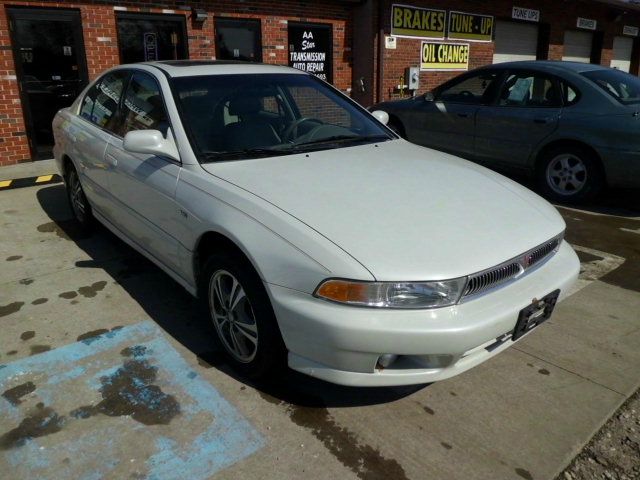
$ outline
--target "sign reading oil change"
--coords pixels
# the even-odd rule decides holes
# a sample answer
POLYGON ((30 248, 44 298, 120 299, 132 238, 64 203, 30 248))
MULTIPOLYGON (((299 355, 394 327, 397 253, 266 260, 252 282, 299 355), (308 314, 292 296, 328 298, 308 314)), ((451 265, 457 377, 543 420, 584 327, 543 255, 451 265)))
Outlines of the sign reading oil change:
POLYGON ((491 42, 493 34, 494 16, 479 15, 454 11, 449 11, 448 39, 456 39, 476 41, 491 42))
POLYGON ((468 70, 469 50, 469 44, 455 43, 442 43, 423 41, 421 45, 421 52, 420 71, 429 71, 440 70, 445 71, 468 70))
POLYGON ((445 36, 446 24, 446 11, 394 4, 391 10, 391 35, 394 36, 414 38, 434 38, 443 39, 445 36))

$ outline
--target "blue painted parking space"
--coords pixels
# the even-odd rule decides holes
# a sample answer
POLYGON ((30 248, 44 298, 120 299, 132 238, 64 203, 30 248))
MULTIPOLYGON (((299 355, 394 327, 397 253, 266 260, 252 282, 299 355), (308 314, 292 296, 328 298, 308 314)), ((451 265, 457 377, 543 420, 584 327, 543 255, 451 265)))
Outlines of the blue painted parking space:
POLYGON ((263 446, 265 440, 250 424, 212 385, 201 378, 169 343, 154 322, 144 322, 121 328, 40 354, 0 366, 0 470, 9 474, 3 478, 135 478, 162 479, 187 478, 196 480, 206 478, 252 454, 263 446))

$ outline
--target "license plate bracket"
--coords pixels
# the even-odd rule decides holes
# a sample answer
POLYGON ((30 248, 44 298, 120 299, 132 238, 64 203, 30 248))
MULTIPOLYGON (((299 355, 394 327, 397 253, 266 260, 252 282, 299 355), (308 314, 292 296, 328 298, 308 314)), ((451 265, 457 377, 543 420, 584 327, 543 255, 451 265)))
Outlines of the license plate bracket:
POLYGON ((550 318, 558 299, 560 292, 559 288, 539 300, 534 300, 531 304, 520 311, 517 322, 512 335, 512 340, 516 340, 550 318))

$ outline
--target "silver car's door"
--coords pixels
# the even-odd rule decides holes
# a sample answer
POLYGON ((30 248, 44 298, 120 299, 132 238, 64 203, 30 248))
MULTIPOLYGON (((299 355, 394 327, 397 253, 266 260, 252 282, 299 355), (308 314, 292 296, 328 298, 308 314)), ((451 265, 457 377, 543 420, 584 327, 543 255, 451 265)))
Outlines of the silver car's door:
POLYGON ((107 73, 94 84, 86 93, 82 101, 79 118, 74 119, 73 124, 64 126, 66 133, 73 139, 71 155, 76 164, 86 194, 90 202, 103 214, 110 217, 113 212, 113 200, 109 192, 108 177, 110 173, 110 164, 105 161, 105 151, 109 140, 112 136, 116 118, 116 113, 128 74, 124 69, 107 73))
POLYGON ((562 96, 555 78, 538 72, 526 71, 512 71, 507 74, 501 87, 499 95, 494 105, 480 107, 476 115, 476 130, 475 149, 477 156, 489 163, 501 164, 513 168, 527 168, 532 151, 548 136, 557 129, 562 108, 562 96))
POLYGON ((112 165, 112 173, 109 178, 110 189, 119 205, 119 214, 116 225, 132 240, 170 268, 178 271, 176 230, 179 212, 175 200, 175 192, 181 169, 180 162, 152 155, 132 153, 125 150, 123 146, 123 137, 131 130, 152 129, 160 130, 166 137, 170 129, 168 118, 160 88, 155 78, 149 74, 141 71, 135 71, 132 75, 127 87, 121 107, 119 136, 112 137, 104 158, 112 165))
POLYGON ((433 101, 424 101, 415 110, 415 129, 412 140, 419 144, 464 155, 473 155, 475 122, 475 117, 479 106, 490 102, 499 73, 495 71, 478 71, 461 77, 437 90, 433 101))

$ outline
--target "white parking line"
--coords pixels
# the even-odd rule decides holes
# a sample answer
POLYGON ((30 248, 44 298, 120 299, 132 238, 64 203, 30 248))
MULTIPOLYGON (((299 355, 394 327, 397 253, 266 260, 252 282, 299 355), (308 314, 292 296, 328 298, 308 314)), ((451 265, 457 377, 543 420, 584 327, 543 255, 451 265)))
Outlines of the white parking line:
POLYGON ((579 276, 577 281, 569 291, 567 295, 571 295, 577 292, 599 278, 621 266, 624 262, 625 258, 590 248, 577 245, 572 245, 575 250, 598 257, 598 259, 582 262, 579 276))
POLYGON ((620 230, 626 232, 638 234, 640 234, 640 228, 638 229, 630 229, 622 227, 621 226, 620 230))

